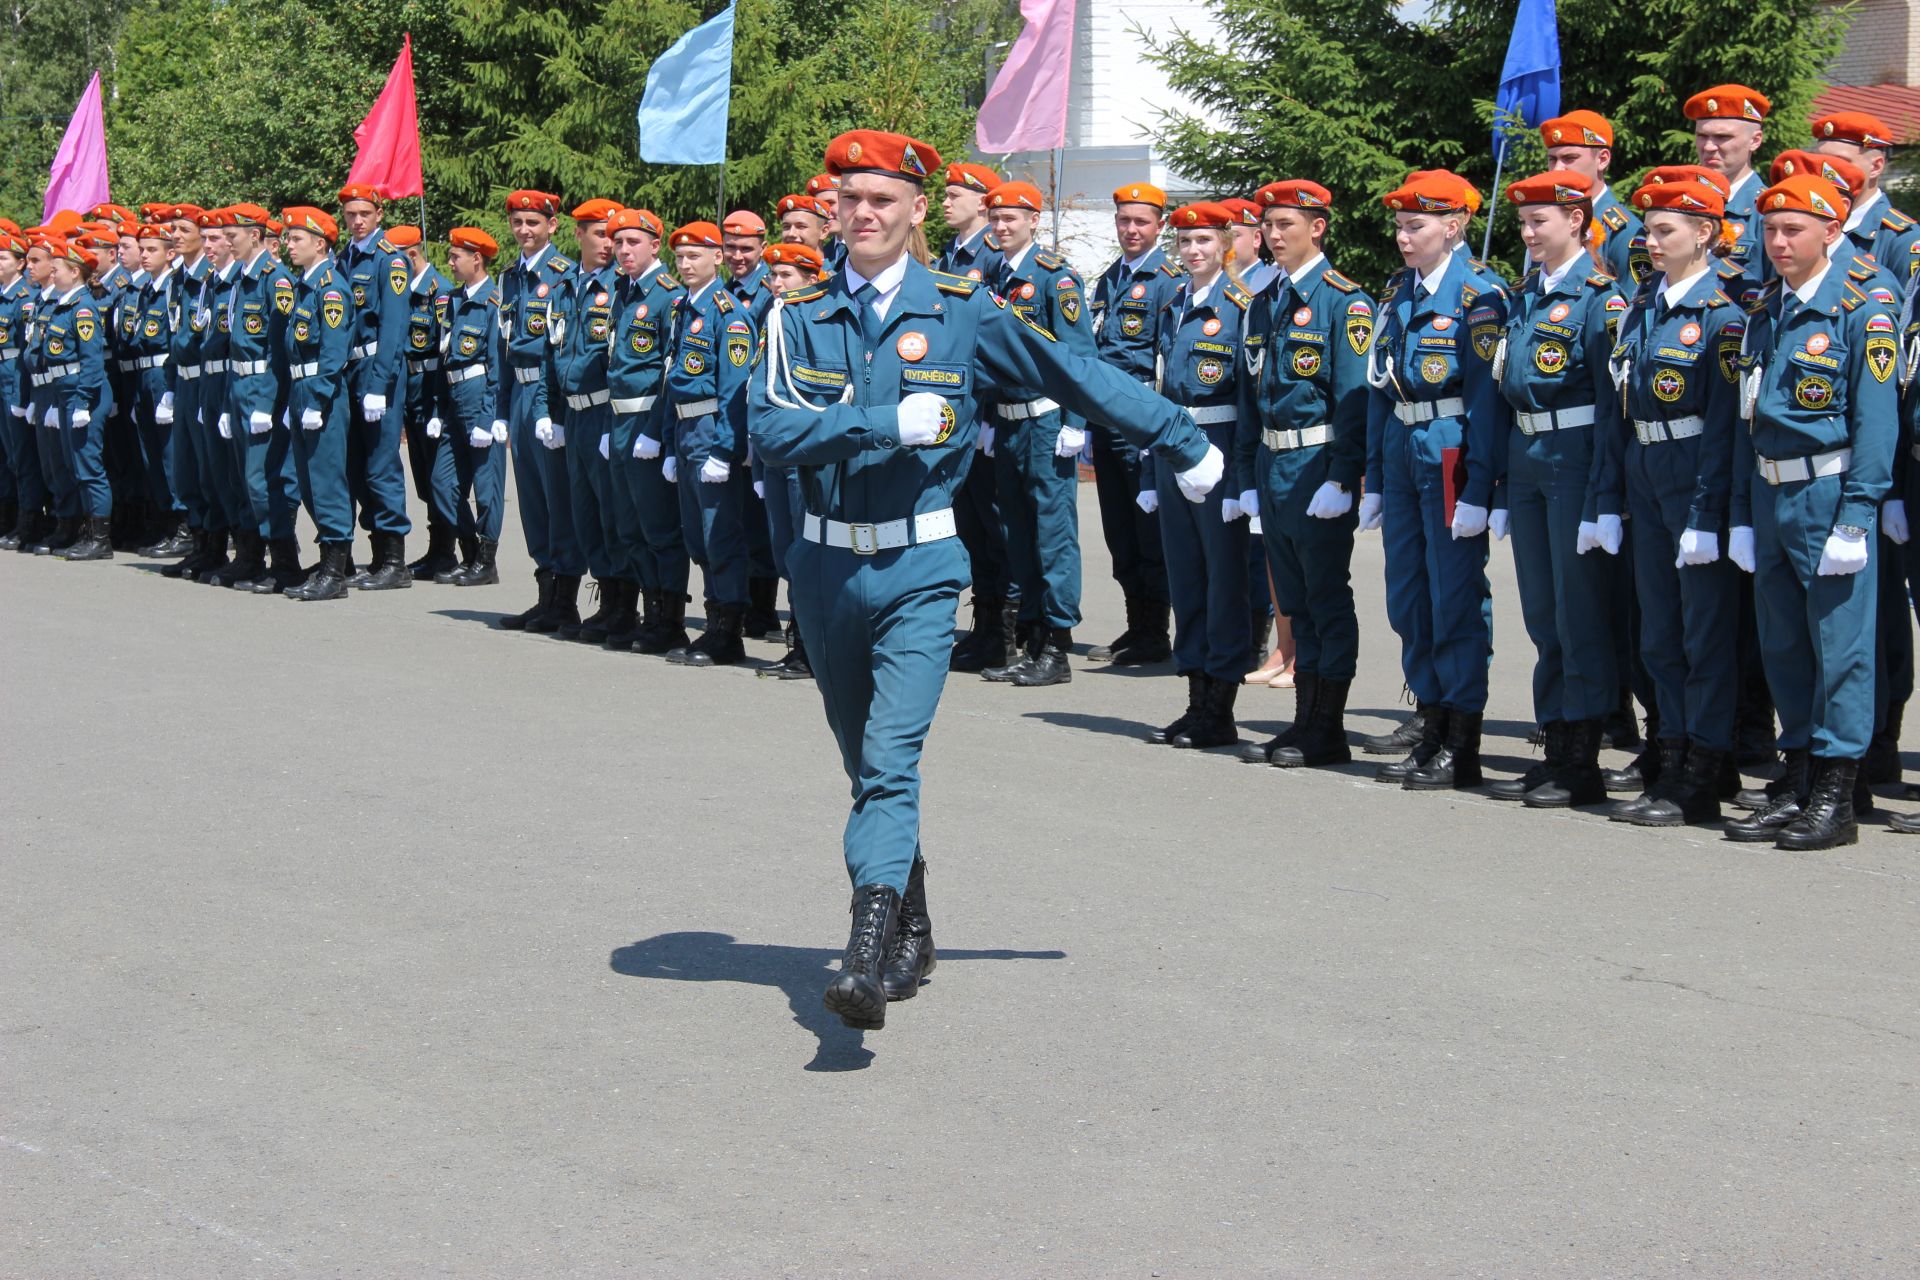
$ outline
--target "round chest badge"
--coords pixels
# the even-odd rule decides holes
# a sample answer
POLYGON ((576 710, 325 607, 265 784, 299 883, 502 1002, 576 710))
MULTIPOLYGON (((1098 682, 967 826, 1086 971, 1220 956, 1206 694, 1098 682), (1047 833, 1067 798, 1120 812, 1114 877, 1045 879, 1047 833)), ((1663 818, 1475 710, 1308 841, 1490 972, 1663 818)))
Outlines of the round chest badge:
POLYGON ((695 317, 691 322, 688 328, 688 333, 697 334, 701 332, 703 328, 703 319, 699 317, 695 317))
POLYGON ((1203 334, 1207 336, 1213 336, 1219 333, 1222 327, 1220 319, 1214 318, 1210 318, 1203 323, 1202 330, 1203 334))
POLYGON ((968 271, 967 278, 975 281, 979 281, 983 280, 983 272, 978 268, 973 268, 968 271))
POLYGON ((1308 377, 1314 374, 1321 367, 1321 358, 1319 352, 1312 348, 1299 348, 1294 351, 1291 358, 1292 370, 1299 376, 1308 377))
POLYGON ((928 341, 924 335, 915 331, 909 331, 902 334, 897 341, 896 350, 901 359, 908 362, 918 362, 928 353, 928 341))
POLYGON ((1130 297, 1137 300, 1145 297, 1147 290, 1145 284, 1135 284, 1130 291, 1130 297))
POLYGON ((1830 339, 1826 333, 1817 333, 1810 336, 1806 343, 1806 349, 1809 354, 1819 355, 1825 352, 1830 344, 1830 339))
POLYGON ((536 297, 545 299, 549 294, 550 290, 549 285, 543 282, 538 285, 535 291, 536 297))
POLYGON ((1655 397, 1665 403, 1673 403, 1679 400, 1685 392, 1685 381, 1683 375, 1676 370, 1663 368, 1656 372, 1651 382, 1651 388, 1655 397))
POLYGON ((1541 344, 1534 354, 1534 363, 1541 372, 1556 375, 1564 371, 1568 360, 1568 348, 1559 342, 1549 341, 1541 344))
POLYGON ((1795 387, 1795 400, 1801 407, 1811 410, 1823 410, 1830 407, 1833 397, 1833 385, 1827 378, 1816 375, 1810 375, 1800 379, 1795 387))
POLYGON ((1121 330, 1125 337, 1137 337, 1143 331, 1143 318, 1136 314, 1129 313, 1122 316, 1121 330))
POLYGON ((645 319, 649 313, 649 306, 643 302, 638 307, 635 313, 635 319, 645 319))
POLYGON ((604 307, 608 305, 609 299, 609 294, 604 291, 595 293, 593 305, 597 307, 604 307))
POLYGON ((1679 330, 1678 339, 1682 345, 1691 345, 1700 339, 1702 332, 1701 327, 1696 323, 1688 322, 1679 330))
POLYGON ((1312 308, 1308 306, 1302 306, 1293 313, 1292 322, 1295 326, 1303 326, 1309 324, 1313 318, 1312 308))
POLYGON ((689 351, 683 356, 682 367, 686 373, 696 375, 705 371, 705 359, 700 353, 689 351))
POLYGON ((1449 363, 1445 356, 1430 355, 1421 360, 1420 371, 1423 380, 1430 384, 1440 384, 1445 382, 1450 372, 1449 363))
POLYGON ((1033 284, 1029 283, 1022 286, 1019 291, 1019 295, 1022 300, 1031 300, 1035 295, 1036 290, 1033 284))
POLYGON ((1222 381, 1225 375, 1225 366, 1219 359, 1208 358, 1200 361, 1197 366, 1196 375, 1201 383, 1208 386, 1216 385, 1222 381))
POLYGON ((1438 316, 1433 318, 1432 323, 1432 328, 1437 332, 1444 332, 1450 329, 1453 324, 1452 318, 1444 316, 1438 316))
POLYGON ((1549 322, 1558 323, 1563 321, 1570 315, 1571 309, 1569 305, 1564 303, 1554 304, 1548 313, 1549 322))

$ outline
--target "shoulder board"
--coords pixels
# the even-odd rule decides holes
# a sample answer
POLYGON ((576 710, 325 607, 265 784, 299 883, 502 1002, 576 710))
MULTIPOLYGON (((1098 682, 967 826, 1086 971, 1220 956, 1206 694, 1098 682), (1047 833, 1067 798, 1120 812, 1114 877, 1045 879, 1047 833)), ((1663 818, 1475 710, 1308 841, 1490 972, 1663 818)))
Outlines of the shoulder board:
POLYGON ((573 261, 556 252, 547 259, 545 265, 546 269, 555 274, 573 270, 576 265, 573 261))
POLYGON ((998 252, 1001 248, 1000 244, 991 232, 988 232, 983 240, 984 246, 998 252))
POLYGON ((717 310, 723 313, 731 312, 735 306, 732 296, 727 290, 722 289, 713 291, 712 296, 717 310))
POLYGON ((1600 218, 1613 231, 1617 232, 1624 229, 1628 224, 1628 219, 1624 211, 1616 206, 1610 206, 1599 213, 1600 218))
POLYGON ((1845 283, 1845 293, 1840 302, 1842 309, 1851 312, 1869 301, 1869 297, 1850 280, 1845 283))
POLYGON ((397 247, 392 243, 382 231, 375 245, 375 251, 384 254, 398 253, 397 247))
POLYGON ((1731 299, 1722 291, 1715 289, 1704 299, 1704 306, 1709 309, 1732 305, 1731 299))
POLYGON ((1335 270, 1328 268, 1323 274, 1323 280, 1332 288, 1341 293, 1350 293, 1359 291, 1360 287, 1356 282, 1335 270))
POLYGON ((1767 308, 1780 288, 1780 279, 1776 277, 1766 283, 1746 306, 1747 313, 1756 314, 1767 308))
POLYGON ((930 272, 934 279, 936 286, 961 296, 969 296, 981 283, 965 276, 935 270, 930 272))
POLYGON ((1470 286, 1463 286, 1461 290, 1461 304, 1463 308, 1469 306, 1479 295, 1480 291, 1475 289, 1470 286))
POLYGON ((1163 262, 1158 270, 1171 278, 1180 278, 1186 274, 1183 268, 1171 262, 1163 262))
POLYGON ((1586 283, 1591 286, 1602 288, 1611 288, 1616 282, 1614 277, 1604 272, 1598 271, 1586 277, 1586 283))
POLYGON ((1048 271, 1057 270, 1065 265, 1065 260, 1058 255, 1042 251, 1038 251, 1034 256, 1034 260, 1037 265, 1048 271))
POLYGON ((1486 262, 1476 257, 1469 256, 1469 265, 1474 271, 1484 272, 1488 270, 1486 262))
POLYGON ((825 283, 803 286, 783 292, 780 296, 782 300, 788 303, 801 303, 810 302, 824 296, 827 291, 825 283))
POLYGON ((1244 311, 1251 305, 1252 296, 1244 287, 1229 280, 1224 291, 1225 297, 1240 309, 1244 311))
POLYGON ((670 290, 675 290, 684 289, 684 284, 669 274, 663 273, 658 279, 662 286, 670 290))
POLYGON ((1885 228, 1898 232, 1903 232, 1916 225, 1916 220, 1898 210, 1890 210, 1887 214, 1883 216, 1882 224, 1885 228))

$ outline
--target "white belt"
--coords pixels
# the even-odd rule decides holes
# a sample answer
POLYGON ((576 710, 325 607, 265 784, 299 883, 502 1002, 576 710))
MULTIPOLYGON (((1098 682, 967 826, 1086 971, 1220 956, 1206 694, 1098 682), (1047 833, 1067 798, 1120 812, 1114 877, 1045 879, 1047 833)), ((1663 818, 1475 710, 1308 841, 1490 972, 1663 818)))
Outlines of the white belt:
POLYGON ((21 348, 16 347, 0 349, 0 360, 9 360, 18 358, 21 354, 21 348))
POLYGON ((38 388, 68 376, 77 375, 80 371, 80 366, 77 362, 65 365, 53 366, 32 375, 32 385, 38 388))
POLYGON ((475 377, 484 376, 488 367, 483 363, 476 363, 457 369, 448 371, 445 378, 449 384, 457 384, 475 377))
POLYGON ((375 341, 352 347, 349 352, 349 360, 358 361, 374 355, 378 353, 379 343, 375 341))
POLYGON ((706 415, 717 413, 719 405, 717 398, 709 398, 702 400, 676 405, 675 412, 678 419, 682 421, 706 415))
POLYGON ((611 399, 611 407, 615 412, 627 414, 645 412, 652 409, 658 400, 657 394, 639 397, 615 397, 611 399))
POLYGON ((1000 403, 995 405, 995 415, 1003 420, 1016 421, 1038 417, 1060 407, 1053 399, 1042 398, 1022 403, 1000 403))
POLYGON ((1515 411, 1514 423, 1522 433, 1529 436, 1550 431, 1592 426, 1596 419, 1596 408, 1593 404, 1564 409, 1533 412, 1529 411, 1515 411))
POLYGON ((437 371, 440 366, 440 360, 436 357, 425 357, 423 358, 409 358, 409 365, 410 371, 415 373, 437 371))
POLYGON ((513 373, 516 382, 522 384, 530 384, 541 380, 544 376, 544 365, 533 365, 531 366, 513 366, 513 373))
POLYGON ((591 393, 580 395, 567 395, 566 400, 569 409, 581 410, 608 403, 611 394, 606 388, 591 393))
POLYGON ((1261 434, 1262 443, 1272 452, 1283 452, 1305 447, 1323 445, 1332 440, 1332 427, 1326 423, 1309 428, 1296 430, 1282 430, 1264 429, 1261 434))
POLYGON ((1773 486, 1845 473, 1850 467, 1851 449, 1840 449, 1802 458, 1775 460, 1755 455, 1757 473, 1768 484, 1773 486))
POLYGON ((204 362, 203 369, 206 374, 215 374, 227 372, 227 361, 223 359, 209 359, 204 362))
POLYGON ((1393 407, 1394 416, 1402 423, 1408 425, 1422 424, 1443 417, 1463 417, 1465 412, 1464 399, 1457 397, 1451 397, 1429 402, 1397 402, 1393 407))
POLYGON ((1230 424, 1236 422, 1238 415, 1237 406, 1231 405, 1204 406, 1202 407, 1184 406, 1196 425, 1211 425, 1230 424))
POLYGON ((953 510, 949 509, 917 514, 911 520, 901 519, 877 524, 847 523, 822 518, 812 513, 805 513, 801 533, 806 540, 821 545, 850 550, 861 556, 956 537, 957 529, 953 510))
POLYGON ((182 379, 189 380, 197 379, 203 373, 200 365, 175 365, 175 371, 177 376, 182 379))
POLYGON ((118 361, 118 367, 121 372, 128 372, 153 369, 166 366, 168 360, 167 354, 118 361))
POLYGON ((317 375, 320 368, 319 362, 315 361, 290 366, 288 371, 291 379, 296 380, 301 380, 317 375))
POLYGON ((237 376, 248 376, 266 373, 270 371, 269 361, 262 360, 258 361, 228 361, 228 371, 237 376))
POLYGON ((1647 445, 1668 441, 1698 437, 1704 432, 1704 416, 1693 415, 1667 421, 1633 420, 1633 427, 1640 444, 1647 445))

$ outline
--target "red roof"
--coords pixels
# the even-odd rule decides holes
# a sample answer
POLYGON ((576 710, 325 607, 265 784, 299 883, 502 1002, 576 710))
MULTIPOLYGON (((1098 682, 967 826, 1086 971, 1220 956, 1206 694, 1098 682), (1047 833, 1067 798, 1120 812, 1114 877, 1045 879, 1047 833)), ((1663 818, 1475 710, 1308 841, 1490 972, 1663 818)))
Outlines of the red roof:
POLYGON ((1920 141, 1920 89, 1890 83, 1871 86, 1833 85, 1815 98, 1814 111, 1816 116, 1838 111, 1866 112, 1880 119, 1892 129, 1897 143, 1904 144, 1920 141))

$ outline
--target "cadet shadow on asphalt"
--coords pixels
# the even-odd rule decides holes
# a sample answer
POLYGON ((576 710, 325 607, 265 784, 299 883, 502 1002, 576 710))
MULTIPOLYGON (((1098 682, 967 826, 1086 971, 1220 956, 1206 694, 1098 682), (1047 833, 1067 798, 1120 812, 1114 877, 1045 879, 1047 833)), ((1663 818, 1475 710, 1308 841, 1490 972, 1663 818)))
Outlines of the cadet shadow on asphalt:
MULTIPOLYGON (((815 1056, 803 1069, 819 1073, 866 1069, 875 1055, 864 1046, 864 1033, 847 1027, 822 1005, 822 992, 838 971, 839 950, 743 943, 724 933, 700 931, 664 933, 614 950, 608 959, 611 970, 625 976, 695 982, 729 981, 776 988, 785 994, 795 1020, 819 1040, 815 1056)), ((938 962, 989 960, 1060 960, 1067 954, 1062 950, 1026 951, 1004 949, 942 950, 938 949, 938 962)), ((914 1001, 890 1004, 888 1019, 913 1016, 914 1001)), ((937 983, 937 977, 924 980, 919 1000, 927 998, 937 983)))

